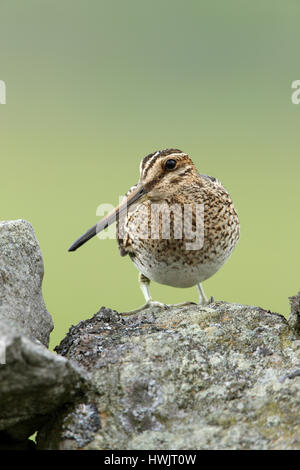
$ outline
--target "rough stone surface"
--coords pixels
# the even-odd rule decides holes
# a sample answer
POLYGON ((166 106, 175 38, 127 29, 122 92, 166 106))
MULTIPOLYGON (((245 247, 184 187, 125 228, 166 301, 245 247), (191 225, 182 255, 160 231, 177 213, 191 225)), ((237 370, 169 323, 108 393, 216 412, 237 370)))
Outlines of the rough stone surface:
POLYGON ((300 292, 298 292, 298 294, 289 298, 291 306, 291 312, 288 321, 290 325, 296 332, 300 337, 300 292))
POLYGON ((0 449, 34 449, 35 444, 27 439, 33 432, 38 431, 38 448, 43 449, 259 449, 300 449, 300 293, 291 298, 291 314, 288 321, 283 317, 260 308, 217 302, 204 308, 196 305, 149 310, 125 318, 116 312, 103 307, 92 319, 83 321, 72 327, 66 337, 57 348, 58 355, 46 350, 53 324, 42 298, 43 262, 39 246, 30 223, 22 220, 8 222, 0 222, 0 449))
POLYGON ((47 350, 50 332, 53 328, 52 319, 46 308, 41 291, 44 270, 41 252, 33 230, 30 224, 23 220, 0 222, 0 448, 31 448, 35 444, 27 439, 48 417, 53 411, 58 409, 65 403, 74 402, 87 386, 87 373, 76 364, 47 350))
POLYGON ((49 415, 66 403, 73 402, 81 395, 88 381, 88 374, 75 363, 53 353, 49 351, 41 344, 36 344, 27 338, 20 336, 14 336, 6 343, 6 364, 0 366, 0 441, 12 439, 19 441, 25 439, 38 429, 43 422, 48 419, 49 415))
POLYGON ((52 319, 46 308, 43 298, 41 289, 44 272, 43 261, 39 245, 37 241, 32 227, 29 222, 22 220, 0 222, 0 336, 8 337, 13 335, 20 334, 36 339, 46 346, 48 346, 50 332, 52 331, 53 327, 52 319))
POLYGON ((164 310, 149 310, 130 317, 122 317, 116 312, 103 307, 94 317, 71 328, 67 336, 56 349, 59 354, 76 361, 91 373, 95 389, 82 401, 68 407, 60 414, 51 418, 38 434, 38 448, 43 449, 217 449, 300 449, 300 343, 299 336, 283 316, 255 307, 217 302, 205 308, 195 305, 182 308, 174 307, 164 310))

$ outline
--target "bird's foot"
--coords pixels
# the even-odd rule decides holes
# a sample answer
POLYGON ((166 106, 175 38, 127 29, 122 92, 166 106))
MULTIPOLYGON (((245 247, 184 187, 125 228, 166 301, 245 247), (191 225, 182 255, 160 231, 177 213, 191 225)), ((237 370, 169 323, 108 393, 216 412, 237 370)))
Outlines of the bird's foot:
POLYGON ((170 307, 183 307, 191 305, 196 305, 196 303, 191 301, 187 301, 185 302, 184 302, 176 304, 167 304, 169 308, 170 307))
POLYGON ((214 301, 215 301, 213 296, 212 295, 209 299, 205 298, 205 301, 203 298, 202 301, 201 301, 197 304, 201 306, 206 306, 212 303, 214 303, 214 301))
POLYGON ((134 310, 127 312, 120 313, 120 315, 125 316, 129 316, 134 314, 139 313, 144 310, 151 308, 156 308, 167 309, 168 307, 169 306, 165 304, 158 301, 148 300, 145 304, 138 308, 134 310))

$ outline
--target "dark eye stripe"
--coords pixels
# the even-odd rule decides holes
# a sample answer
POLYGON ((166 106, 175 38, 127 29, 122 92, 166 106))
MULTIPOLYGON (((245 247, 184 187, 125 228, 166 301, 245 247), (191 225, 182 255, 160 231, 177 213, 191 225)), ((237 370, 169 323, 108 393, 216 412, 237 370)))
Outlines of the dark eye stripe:
POLYGON ((142 162, 142 167, 141 165, 142 172, 145 169, 146 163, 150 161, 154 155, 158 154, 160 152, 155 152, 150 154, 145 157, 144 158, 142 162))
POLYGON ((177 149, 163 149, 165 150, 158 151, 150 154, 145 157, 144 158, 142 162, 141 169, 144 175, 144 177, 146 176, 149 170, 154 164, 156 160, 160 157, 164 157, 165 156, 170 155, 173 153, 183 153, 181 150, 177 149))
POLYGON ((142 165, 142 170, 145 178, 149 170, 154 164, 157 159, 160 158, 160 154, 158 153, 154 154, 153 154, 151 158, 148 161, 148 165, 143 167, 142 165))

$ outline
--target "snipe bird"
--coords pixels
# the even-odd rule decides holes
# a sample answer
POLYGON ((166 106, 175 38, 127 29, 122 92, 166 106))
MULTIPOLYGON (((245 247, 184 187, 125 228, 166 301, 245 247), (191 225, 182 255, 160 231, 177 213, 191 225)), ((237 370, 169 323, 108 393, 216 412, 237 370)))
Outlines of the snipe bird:
POLYGON ((72 252, 117 220, 117 239, 121 256, 129 255, 139 272, 139 280, 146 302, 144 306, 130 313, 135 313, 147 307, 165 305, 153 300, 149 292, 150 280, 163 284, 176 287, 186 287, 197 286, 199 293, 199 303, 203 305, 208 302, 201 285, 202 282, 216 273, 230 256, 239 238, 240 228, 238 217, 230 195, 216 178, 203 174, 199 174, 190 157, 179 149, 167 149, 152 153, 143 158, 140 165, 140 178, 137 184, 128 191, 123 200, 116 208, 85 233, 68 249, 72 252))

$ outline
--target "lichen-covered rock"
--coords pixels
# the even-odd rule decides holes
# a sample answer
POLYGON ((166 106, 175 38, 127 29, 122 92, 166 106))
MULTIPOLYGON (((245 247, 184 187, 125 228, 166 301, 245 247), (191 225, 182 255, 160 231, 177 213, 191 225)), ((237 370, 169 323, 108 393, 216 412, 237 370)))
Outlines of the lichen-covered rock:
POLYGON ((300 292, 298 292, 298 294, 289 298, 291 307, 291 312, 288 321, 290 325, 297 333, 300 337, 300 292))
POLYGON ((6 364, 0 366, 0 445, 3 440, 11 440, 20 441, 25 439, 35 432, 48 417, 66 403, 74 402, 86 390, 88 381, 88 374, 75 363, 49 351, 43 346, 34 342, 23 336, 14 336, 9 339, 6 346, 6 364))
POLYGON ((22 220, 0 222, 0 335, 7 337, 18 333, 38 340, 47 347, 50 333, 53 328, 52 319, 46 308, 42 294, 42 283, 44 272, 43 261, 39 245, 37 241, 32 227, 29 222, 22 220))
POLYGON ((123 317, 111 310, 103 308, 89 320, 82 321, 70 330, 67 336, 57 348, 57 352, 76 361, 91 373, 95 389, 90 395, 75 406, 71 406, 48 422, 38 434, 38 447, 42 449, 248 449, 300 449, 300 443, 300 354, 299 339, 284 317, 259 308, 221 302, 217 302, 206 307, 196 305, 149 310, 129 317, 123 317))
POLYGON ((67 402, 73 402, 86 387, 87 375, 79 366, 47 350, 50 332, 53 328, 52 319, 46 308, 41 291, 44 270, 41 252, 33 230, 30 224, 23 220, 0 222, 0 448, 30 448, 34 444, 26 440, 51 414, 67 402))

